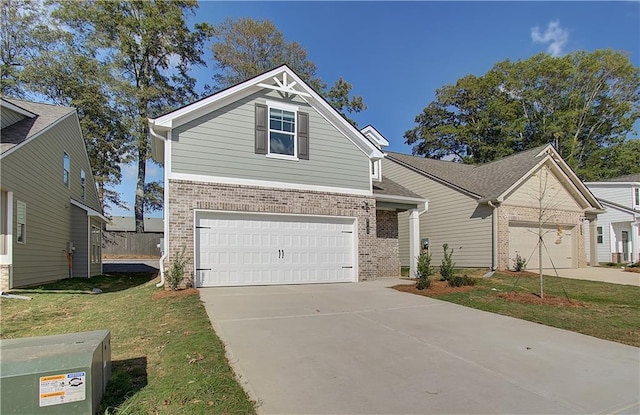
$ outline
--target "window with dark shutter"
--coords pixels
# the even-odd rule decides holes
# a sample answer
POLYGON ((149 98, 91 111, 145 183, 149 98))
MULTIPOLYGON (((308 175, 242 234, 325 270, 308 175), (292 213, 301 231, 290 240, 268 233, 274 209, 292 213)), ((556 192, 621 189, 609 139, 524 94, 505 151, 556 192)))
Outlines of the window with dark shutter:
POLYGON ((268 150, 267 144, 268 140, 268 126, 267 128, 268 119, 267 115, 268 111, 268 106, 261 104, 255 104, 255 154, 267 154, 268 150))

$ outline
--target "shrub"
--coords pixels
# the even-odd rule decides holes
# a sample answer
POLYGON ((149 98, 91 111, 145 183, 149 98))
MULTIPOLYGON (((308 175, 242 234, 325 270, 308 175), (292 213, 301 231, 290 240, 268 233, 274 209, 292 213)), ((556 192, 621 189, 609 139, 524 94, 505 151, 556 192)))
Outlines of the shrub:
POLYGON ((465 274, 464 276, 452 276, 448 281, 448 285, 451 287, 472 286, 476 285, 476 281, 474 278, 470 277, 465 274))
POLYGON ((521 272, 526 270, 526 266, 527 262, 519 253, 516 253, 516 258, 512 261, 514 261, 514 270, 517 272, 521 272))
POLYGON ((422 251, 418 257, 417 266, 417 272, 418 280, 415 287, 419 290, 422 290, 431 286, 431 281, 429 277, 433 274, 433 270, 431 266, 431 254, 422 251))
POLYGON ((452 260, 453 250, 454 249, 448 250, 448 244, 443 244, 444 256, 440 268, 440 273, 443 280, 449 281, 454 275, 455 269, 454 271, 455 264, 452 260))
POLYGON ((640 268, 640 262, 635 262, 637 263, 633 263, 629 265, 629 267, 636 268, 636 267, 640 268))
POLYGON ((184 277, 184 273, 185 267, 188 261, 184 256, 186 248, 187 247, 183 247, 181 251, 176 255, 171 267, 168 271, 165 277, 166 281, 169 286, 170 290, 177 290, 179 285, 182 281, 184 277))

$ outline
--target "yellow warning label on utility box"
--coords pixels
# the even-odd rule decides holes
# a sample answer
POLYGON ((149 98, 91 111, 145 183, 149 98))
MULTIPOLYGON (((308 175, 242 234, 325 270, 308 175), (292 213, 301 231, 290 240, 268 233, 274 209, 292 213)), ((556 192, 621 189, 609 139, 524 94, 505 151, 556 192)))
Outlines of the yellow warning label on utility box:
POLYGON ((72 373, 39 377, 39 406, 42 407, 67 403, 81 401, 86 398, 86 372, 78 372, 72 373))

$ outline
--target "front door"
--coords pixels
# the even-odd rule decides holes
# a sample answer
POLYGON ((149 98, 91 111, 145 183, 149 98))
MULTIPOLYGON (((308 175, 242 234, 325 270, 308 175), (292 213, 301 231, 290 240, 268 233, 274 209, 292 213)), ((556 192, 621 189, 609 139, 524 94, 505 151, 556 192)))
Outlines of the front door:
POLYGON ((625 262, 630 260, 629 257, 629 246, 628 240, 629 242, 628 235, 628 231, 622 231, 621 234, 622 245, 623 257, 623 261, 625 262))

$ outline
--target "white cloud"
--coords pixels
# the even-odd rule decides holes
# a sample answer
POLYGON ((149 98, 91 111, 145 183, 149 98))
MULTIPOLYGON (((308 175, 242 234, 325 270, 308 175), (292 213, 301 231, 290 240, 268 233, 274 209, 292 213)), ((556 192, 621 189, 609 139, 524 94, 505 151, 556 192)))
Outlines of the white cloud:
POLYGON ((558 20, 549 22, 545 31, 541 32, 538 26, 531 28, 531 38, 534 43, 541 43, 548 44, 547 51, 549 54, 555 57, 562 55, 564 53, 564 49, 569 39, 569 31, 560 26, 560 22, 558 20))

